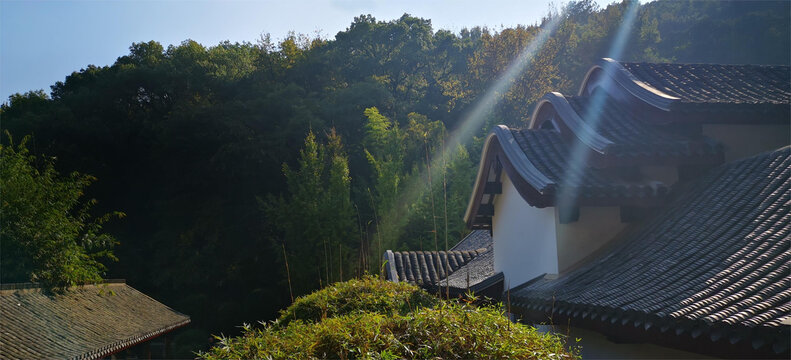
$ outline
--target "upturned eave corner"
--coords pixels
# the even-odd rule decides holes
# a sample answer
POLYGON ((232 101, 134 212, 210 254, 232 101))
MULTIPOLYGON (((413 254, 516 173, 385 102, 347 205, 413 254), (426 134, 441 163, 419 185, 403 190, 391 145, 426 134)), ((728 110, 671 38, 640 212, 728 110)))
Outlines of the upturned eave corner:
POLYGON ((651 86, 640 80, 620 64, 620 62, 610 58, 603 58, 587 72, 581 85, 578 94, 579 96, 590 95, 596 81, 598 81, 601 74, 619 86, 631 95, 651 106, 655 108, 666 112, 671 110, 674 104, 681 99, 665 93, 651 86))

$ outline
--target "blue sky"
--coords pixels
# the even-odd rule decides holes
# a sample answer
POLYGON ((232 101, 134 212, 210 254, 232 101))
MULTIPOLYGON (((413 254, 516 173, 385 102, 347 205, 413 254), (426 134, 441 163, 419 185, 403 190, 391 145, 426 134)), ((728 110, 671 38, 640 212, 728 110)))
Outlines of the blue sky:
MULTIPOLYGON (((290 31, 308 34, 320 33, 323 38, 334 38, 336 33, 347 28, 356 15, 371 14, 379 20, 391 20, 407 13, 432 20, 434 29, 460 30, 465 27, 486 26, 494 29, 522 24, 534 24, 549 10, 550 0, 475 1, 469 0, 338 0, 316 1, 295 0, 285 1, 190 1, 177 0, 161 1, 140 0, 132 1, 30 1, 0 0, 0 101, 6 102, 10 94, 38 89, 49 91, 49 86, 64 79, 67 75, 91 64, 102 66, 112 64, 117 57, 127 54, 131 43, 154 40, 166 46, 191 39, 209 47, 227 39, 233 42, 254 42, 263 33, 270 33, 273 39, 281 39, 290 31)), ((601 7, 613 0, 595 0, 601 7)))

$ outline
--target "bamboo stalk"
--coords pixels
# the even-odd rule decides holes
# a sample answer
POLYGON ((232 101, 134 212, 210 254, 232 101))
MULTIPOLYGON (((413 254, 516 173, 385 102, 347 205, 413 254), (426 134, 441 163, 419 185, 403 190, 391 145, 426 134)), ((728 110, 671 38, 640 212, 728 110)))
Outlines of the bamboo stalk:
MULTIPOLYGON (((447 153, 445 148, 444 137, 445 135, 443 130, 443 135, 441 138, 441 147, 443 150, 442 156, 443 164, 443 186, 444 208, 444 214, 445 232, 444 236, 445 240, 445 248, 446 254, 449 250, 448 237, 448 224, 447 201, 447 170, 446 157, 447 153)), ((449 277, 447 273, 447 269, 449 269, 449 263, 448 256, 447 254, 445 259, 446 279, 446 299, 449 299, 449 277)))
POLYGON ((291 301, 292 304, 294 301, 294 299, 292 287, 289 268, 286 251, 284 244, 285 243, 281 243, 281 244, 283 251, 285 264, 286 268, 288 284, 289 286, 289 290, 291 301))

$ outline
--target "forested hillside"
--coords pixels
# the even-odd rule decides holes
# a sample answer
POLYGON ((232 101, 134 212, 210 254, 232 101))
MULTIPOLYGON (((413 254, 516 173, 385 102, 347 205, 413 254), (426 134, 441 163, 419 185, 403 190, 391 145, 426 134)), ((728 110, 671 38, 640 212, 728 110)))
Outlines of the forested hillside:
MULTIPOLYGON (((125 278, 133 287, 192 317, 194 323, 175 340, 183 351, 207 349, 209 333, 235 334, 240 323, 271 319, 295 297, 327 284, 369 272, 378 273, 383 249, 432 249, 453 245, 466 234, 462 219, 477 168, 482 139, 493 124, 521 125, 529 118, 534 102, 549 90, 574 94, 588 68, 606 54, 628 4, 614 4, 599 10, 592 1, 580 0, 548 14, 542 23, 504 29, 471 28, 456 33, 432 28, 431 21, 407 15, 391 20, 363 15, 354 19, 347 29, 326 40, 295 34, 277 41, 264 34, 257 43, 199 44, 190 40, 166 48, 155 41, 136 43, 111 66, 86 66, 52 86, 51 92, 37 91, 14 95, 0 109, 1 128, 17 139, 30 134, 29 151, 57 157, 56 167, 63 173, 78 171, 98 178, 86 195, 99 200, 92 210, 98 215, 121 210, 127 217, 107 222, 103 229, 121 243, 113 249, 118 262, 109 262, 105 278, 125 278), (509 81, 510 87, 497 95, 498 105, 478 117, 473 139, 443 152, 449 135, 459 128, 481 97, 548 22, 561 17, 561 23, 524 72, 509 81)), ((678 1, 655 1, 641 6, 621 60, 625 61, 790 64, 789 2, 678 1)), ((8 278, 4 250, 2 282, 29 281, 24 278, 8 278)))

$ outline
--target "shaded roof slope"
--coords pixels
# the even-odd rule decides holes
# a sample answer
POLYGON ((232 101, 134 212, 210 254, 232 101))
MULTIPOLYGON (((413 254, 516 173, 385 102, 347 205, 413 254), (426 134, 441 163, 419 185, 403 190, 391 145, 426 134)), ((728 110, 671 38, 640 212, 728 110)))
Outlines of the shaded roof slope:
POLYGON ((723 148, 715 140, 702 136, 700 127, 690 126, 666 126, 669 117, 676 120, 673 114, 646 111, 644 105, 636 102, 619 100, 604 91, 595 90, 593 95, 577 96, 568 96, 555 92, 546 93, 539 101, 531 117, 529 129, 545 129, 558 131, 564 139, 584 146, 588 153, 588 165, 597 168, 644 165, 649 164, 673 165, 690 164, 720 164, 723 160, 723 148))
POLYGON ((597 88, 609 89, 613 81, 622 89, 645 105, 644 109, 654 115, 648 118, 660 123, 682 123, 686 122, 787 124, 791 102, 791 67, 784 65, 681 64, 675 63, 641 63, 619 62, 609 58, 603 58, 589 70, 580 88, 579 95, 593 95, 597 88))
POLYGON ((660 182, 630 181, 619 178, 611 173, 586 166, 586 158, 574 159, 575 152, 572 146, 563 141, 559 133, 552 130, 524 130, 510 129, 511 134, 529 162, 544 176, 551 182, 547 184, 537 184, 536 188, 542 192, 547 191, 561 195, 568 195, 585 199, 618 198, 635 198, 658 197, 666 194, 668 190, 666 186, 660 182))
POLYGON ((714 140, 700 135, 684 134, 672 131, 677 128, 653 125, 648 122, 641 120, 641 115, 636 108, 625 105, 611 98, 605 98, 600 104, 596 104, 596 98, 577 96, 565 97, 573 109, 588 126, 585 128, 598 134, 611 142, 603 151, 610 152, 619 157, 647 157, 651 156, 668 157, 681 157, 685 158, 702 156, 714 158, 722 152, 721 146, 714 140))
POLYGON ((71 359, 89 359, 102 358, 136 344, 142 342, 189 323, 190 318, 166 306, 125 284, 117 283, 76 287, 64 294, 58 295, 48 295, 39 288, 28 285, 17 286, 6 284, 0 292, 0 359, 42 359, 46 358, 71 359))
MULTIPOLYGON (((537 279, 510 293, 513 300, 522 309, 544 311, 551 308, 570 315, 603 321, 609 319, 675 327, 686 322, 693 326, 736 328, 783 328, 788 332, 791 315, 791 230, 789 208, 791 204, 791 150, 785 148, 721 166, 688 187, 676 200, 650 221, 635 229, 602 256, 556 280, 537 279)), ((788 351, 788 336, 774 338, 776 352, 788 351)))

